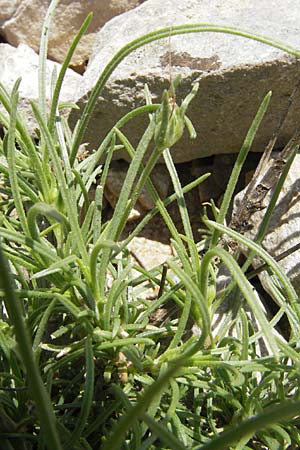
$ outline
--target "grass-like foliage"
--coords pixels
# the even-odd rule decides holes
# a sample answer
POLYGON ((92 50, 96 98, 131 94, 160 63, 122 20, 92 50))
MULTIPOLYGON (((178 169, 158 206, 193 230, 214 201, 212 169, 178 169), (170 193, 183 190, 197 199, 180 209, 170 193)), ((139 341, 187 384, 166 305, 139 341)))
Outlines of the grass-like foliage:
POLYGON ((185 25, 160 30, 141 37, 122 48, 102 72, 75 130, 70 130, 61 112, 58 99, 65 72, 77 44, 88 25, 90 17, 86 20, 73 43, 59 74, 54 74, 53 91, 50 112, 46 108, 45 85, 45 65, 47 50, 47 38, 56 1, 52 1, 45 21, 40 56, 39 102, 31 104, 37 125, 36 137, 31 136, 18 109, 18 79, 11 93, 0 85, 1 121, 4 132, 0 144, 0 235, 1 241, 0 264, 0 450, 47 449, 51 450, 124 449, 136 450, 157 449, 272 449, 300 447, 299 350, 300 317, 297 294, 277 263, 260 246, 225 226, 224 222, 238 177, 257 130, 267 109, 271 94, 267 93, 249 129, 235 166, 220 211, 213 208, 215 220, 203 218, 208 231, 202 242, 195 242, 185 202, 185 194, 204 180, 206 175, 185 186, 181 186, 172 158, 172 146, 180 139, 185 125, 193 138, 196 132, 186 115, 189 104, 197 93, 196 84, 180 106, 170 105, 169 92, 164 92, 161 104, 152 104, 150 92, 145 87, 145 105, 129 113, 116 123, 99 147, 84 157, 80 156, 86 127, 97 99, 110 75, 124 57, 140 46, 174 34, 211 31, 235 34, 240 37, 255 39, 299 56, 299 52, 267 39, 234 29, 205 24, 185 25), (170 232, 175 254, 164 266, 147 271, 133 265, 127 245, 156 213, 162 216, 170 232), (219 240, 225 234, 261 257, 268 266, 279 309, 273 318, 267 315, 263 298, 257 292, 232 254, 219 240), (103 214, 103 189, 113 153, 121 147, 126 149, 131 159, 125 182, 112 216, 108 221, 103 214), (144 185, 156 204, 124 242, 119 239, 131 211, 144 185), (172 179, 174 193, 162 202, 151 180, 151 172, 162 155, 172 179), (142 114, 149 115, 149 123, 135 149, 122 131, 125 122, 137 119, 142 114), (166 208, 172 202, 177 202, 184 231, 180 235, 166 208), (218 287, 218 270, 223 267, 231 274, 231 282, 221 293, 218 287), (290 333, 285 340, 274 328, 282 316, 286 318, 290 333), (152 318, 164 306, 170 313, 159 323, 152 318), (155 299, 147 297, 149 286, 160 292, 155 299), (150 158, 143 164, 145 153, 149 150, 150 158), (99 166, 100 157, 106 162, 99 166), (90 195, 96 179, 97 186, 90 195))

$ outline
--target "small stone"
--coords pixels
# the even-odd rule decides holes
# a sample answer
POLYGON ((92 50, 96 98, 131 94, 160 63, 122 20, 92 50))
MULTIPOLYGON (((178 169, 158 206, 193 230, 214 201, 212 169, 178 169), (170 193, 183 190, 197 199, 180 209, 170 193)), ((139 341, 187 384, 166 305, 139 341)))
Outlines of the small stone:
POLYGON ((132 253, 133 257, 137 257, 136 261, 138 264, 142 264, 143 268, 150 270, 154 267, 161 265, 166 262, 166 260, 172 256, 172 250, 170 245, 148 239, 144 237, 135 237, 130 243, 128 247, 132 253))
MULTIPOLYGON (((165 244, 159 241, 140 236, 133 238, 129 244, 128 248, 131 254, 131 262, 137 266, 139 266, 145 270, 149 271, 158 266, 162 266, 168 258, 172 257, 172 249, 169 244, 165 244)), ((138 296, 149 300, 157 298, 159 290, 159 286, 149 287, 148 284, 148 280, 142 284, 137 285, 136 288, 139 291, 138 296)), ((165 308, 160 308, 155 311, 151 317, 152 324, 162 319, 166 314, 165 308)), ((137 278, 140 274, 139 270, 133 269, 132 275, 137 278)))

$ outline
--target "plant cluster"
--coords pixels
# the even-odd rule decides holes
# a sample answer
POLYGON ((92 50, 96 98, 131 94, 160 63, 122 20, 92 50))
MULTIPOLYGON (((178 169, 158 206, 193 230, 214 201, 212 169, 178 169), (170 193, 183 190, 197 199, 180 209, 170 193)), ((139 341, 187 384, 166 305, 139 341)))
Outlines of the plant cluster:
POLYGON ((119 51, 103 71, 74 130, 70 130, 60 109, 76 105, 59 105, 59 95, 65 72, 78 42, 88 26, 90 16, 84 23, 73 43, 59 73, 53 75, 53 89, 50 112, 46 109, 45 68, 49 27, 57 0, 53 0, 44 24, 40 55, 39 104, 31 103, 37 124, 36 136, 30 136, 23 118, 18 111, 18 80, 10 94, 0 85, 0 101, 5 111, 0 113, 0 119, 4 132, 0 144, 0 289, 1 301, 0 326, 0 450, 47 449, 51 450, 130 449, 257 449, 300 448, 299 350, 300 314, 297 293, 274 259, 258 244, 223 225, 241 168, 269 103, 271 93, 266 95, 252 123, 236 162, 220 210, 211 205, 215 219, 202 218, 208 230, 202 241, 195 243, 184 195, 204 180, 208 174, 182 187, 171 156, 171 148, 180 138, 186 125, 193 139, 196 133, 186 114, 188 106, 197 92, 197 83, 179 106, 170 102, 170 92, 164 92, 161 104, 152 104, 150 92, 145 86, 145 105, 130 112, 117 122, 97 149, 87 154, 83 153, 84 134, 96 101, 110 75, 124 57, 138 47, 173 34, 212 31, 229 33, 258 40, 298 55, 296 51, 266 39, 234 29, 204 24, 178 26, 150 33, 132 42, 119 51), (170 232, 175 255, 166 264, 147 271, 133 264, 127 245, 156 214, 161 214, 170 232), (132 160, 111 220, 103 217, 103 189, 113 154, 122 146, 132 160), (247 278, 246 269, 254 255, 259 255, 268 267, 278 307, 276 315, 270 318, 266 312, 264 300, 247 278), (119 239, 131 211, 144 185, 156 204, 124 241, 119 239), (151 180, 151 172, 162 155, 173 183, 174 193, 162 202, 151 180), (149 115, 149 123, 135 149, 122 131, 123 125, 143 114, 149 115), (236 255, 219 243, 224 234, 251 250, 248 261, 240 268, 236 255), (179 234, 166 206, 176 201, 185 233, 179 234), (231 275, 231 281, 221 293, 218 289, 218 271, 225 266, 231 275), (286 340, 274 329, 283 315, 289 323, 290 336, 286 340), (152 316, 163 307, 168 307, 168 314, 158 323, 152 316), (159 292, 155 299, 146 296, 150 286, 159 292), (144 165, 143 160, 147 150, 151 155, 144 165), (222 316, 221 324, 215 324, 218 313, 222 316), (106 162, 99 166, 100 157, 106 162))

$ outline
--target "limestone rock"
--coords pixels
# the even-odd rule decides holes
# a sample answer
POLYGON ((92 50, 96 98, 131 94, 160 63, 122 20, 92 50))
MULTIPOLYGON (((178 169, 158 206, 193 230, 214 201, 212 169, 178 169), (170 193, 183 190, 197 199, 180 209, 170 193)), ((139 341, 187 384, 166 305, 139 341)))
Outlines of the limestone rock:
MULTIPOLYGON (((94 15, 87 32, 83 37, 79 45, 72 61, 72 67, 77 68, 78 71, 82 71, 89 57, 96 32, 105 23, 113 17, 138 5, 142 1, 138 0, 114 0, 104 1, 90 0, 86 1, 78 0, 61 0, 56 9, 53 24, 52 31, 49 42, 49 48, 48 57, 58 62, 62 62, 71 43, 87 15, 92 11, 94 15)), ((1 1, 0 23, 1 25, 1 33, 9 43, 15 46, 21 43, 25 43, 31 47, 36 51, 38 51, 43 20, 51 0, 17 0, 13 2, 4 1, 4 8, 1 1)))
MULTIPOLYGON (((270 220, 267 232, 262 243, 263 247, 274 257, 279 256, 300 242, 300 214, 299 210, 300 192, 300 155, 297 155, 291 167, 270 220)), ((296 292, 300 292, 300 250, 298 250, 280 261, 279 264, 282 268, 283 272, 287 275, 295 288, 296 292)), ((265 214, 265 208, 254 212, 251 216, 251 229, 244 234, 249 238, 253 240, 265 214)), ((235 198, 234 205, 233 214, 235 214, 244 198, 245 191, 241 191, 235 198)), ((265 271, 259 275, 266 290, 268 290, 268 275, 265 271)), ((264 206, 268 205, 273 191, 271 190, 265 199, 264 206)), ((258 267, 263 263, 257 258, 253 263, 254 267, 258 267)))
POLYGON ((1 0, 0 17, 0 29, 5 21, 10 19, 16 12, 18 8, 21 4, 23 0, 1 0))
POLYGON ((172 256, 172 250, 170 245, 161 243, 157 241, 153 241, 144 237, 135 237, 130 243, 128 247, 132 254, 133 258, 137 258, 136 261, 139 265, 141 263, 143 267, 149 270, 156 266, 161 265, 166 262, 166 260, 172 256))
MULTIPOLYGON (((262 151, 269 139, 298 77, 299 63, 282 51, 258 42, 227 34, 205 32, 173 36, 164 40, 156 41, 138 49, 124 59, 112 75, 99 99, 85 139, 95 148, 106 133, 120 117, 130 110, 144 103, 143 86, 147 83, 153 95, 153 102, 160 101, 162 90, 169 86, 170 72, 173 78, 179 73, 183 78, 177 94, 178 103, 189 91, 194 80, 199 80, 200 86, 197 96, 190 106, 188 113, 198 133, 198 138, 191 142, 186 133, 181 141, 171 151, 176 163, 219 153, 233 153, 239 151, 251 123, 263 98, 270 89, 273 93, 270 108, 261 126, 252 148, 256 151, 262 151)), ((91 58, 84 76, 84 83, 78 102, 82 109, 86 102, 86 96, 94 86, 100 73, 118 50, 132 40, 148 32, 164 27, 187 23, 208 23, 232 26, 265 35, 295 47, 299 46, 300 30, 300 11, 295 0, 262 2, 258 0, 239 2, 232 0, 182 0, 178 2, 171 0, 149 0, 140 6, 108 22, 98 33, 91 58)), ((299 103, 293 110, 278 142, 279 147, 283 145, 300 119, 299 103)), ((126 132, 133 143, 137 142, 147 122, 146 116, 143 120, 133 120, 126 128, 126 132)), ((72 120, 73 124, 80 113, 74 111, 72 120)), ((118 152, 118 157, 124 158, 124 154, 118 152)))
MULTIPOLYGON (((32 100, 38 101, 38 56, 31 48, 24 44, 19 45, 17 49, 8 44, 0 44, 0 59, 2 63, 0 74, 0 81, 9 92, 10 92, 16 80, 21 76, 22 80, 19 89, 19 111, 24 114, 29 131, 32 132, 36 126, 36 122, 33 118, 33 113, 29 101, 32 100)), ((63 85, 60 98, 60 102, 69 102, 74 100, 75 93, 81 80, 82 76, 68 68, 63 85)), ((50 93, 51 77, 55 66, 58 72, 60 68, 59 64, 48 60, 46 69, 47 89, 47 96, 50 100, 50 93)))
MULTIPOLYGON (((131 254, 131 262, 136 265, 148 270, 150 270, 158 266, 162 266, 166 262, 168 258, 172 257, 172 249, 170 245, 144 237, 139 236, 132 239, 128 246, 128 248, 131 254)), ((145 282, 135 287, 135 294, 142 298, 152 299, 156 299, 159 291, 159 287, 149 287, 148 281, 145 282)), ((163 307, 156 310, 155 315, 156 320, 166 315, 166 311, 163 307)), ((136 277, 140 276, 140 272, 134 268, 132 271, 132 275, 136 277)), ((154 321, 152 315, 152 323, 154 321)))

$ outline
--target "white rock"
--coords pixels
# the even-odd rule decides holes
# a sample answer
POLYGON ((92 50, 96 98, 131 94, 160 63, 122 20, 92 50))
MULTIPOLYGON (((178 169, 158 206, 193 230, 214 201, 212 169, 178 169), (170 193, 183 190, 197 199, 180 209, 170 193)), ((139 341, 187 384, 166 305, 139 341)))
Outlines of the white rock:
POLYGON ((156 266, 161 265, 166 262, 166 260, 172 256, 172 250, 170 245, 155 241, 142 237, 135 237, 130 243, 128 247, 131 252, 133 257, 137 257, 138 262, 142 263, 143 267, 149 270, 156 266))
MULTIPOLYGON (((144 103, 143 86, 147 81, 155 101, 160 100, 163 87, 168 87, 170 74, 168 52, 172 53, 171 69, 172 77, 180 73, 183 79, 178 91, 178 101, 186 95, 195 79, 200 79, 200 88, 196 97, 190 106, 188 115, 192 120, 198 132, 198 138, 191 142, 186 135, 173 149, 172 154, 176 163, 219 153, 231 153, 239 151, 246 133, 265 94, 271 89, 274 93, 270 110, 259 131, 253 147, 254 151, 262 151, 273 131, 274 126, 298 78, 299 64, 282 51, 248 39, 221 33, 196 33, 171 37, 170 47, 167 39, 157 41, 138 49, 123 60, 111 77, 97 104, 95 113, 85 139, 97 147, 106 133, 124 113, 144 103)), ((82 108, 86 102, 86 95, 91 91, 102 70, 120 48, 132 40, 146 33, 163 27, 188 23, 206 23, 227 25, 262 34, 296 47, 300 41, 300 10, 295 0, 271 0, 267 2, 257 0, 238 2, 234 0, 177 0, 149 0, 137 8, 111 20, 98 33, 90 62, 84 76, 84 84, 78 103, 82 108)), ((125 128, 129 137, 135 144, 147 121, 146 117, 142 120, 134 120, 125 128)), ((279 141, 280 146, 286 141, 299 118, 299 107, 292 112, 279 141)), ((74 112, 73 124, 78 116, 78 112, 74 112)), ((117 156, 124 157, 120 151, 117 156)))
MULTIPOLYGON (((86 17, 92 11, 94 15, 87 32, 79 45, 72 61, 72 66, 81 71, 89 57, 95 34, 99 28, 111 18, 138 5, 142 1, 136 0, 111 0, 107 1, 87 0, 61 0, 56 9, 54 18, 52 31, 49 42, 49 50, 48 57, 58 62, 62 62, 72 41, 86 17)), ((31 47, 36 51, 38 51, 43 20, 51 0, 19 0, 13 2, 5 1, 1 1, 0 23, 3 22, 1 26, 1 32, 9 43, 15 46, 21 43, 25 43, 31 47)))
MULTIPOLYGON (((38 101, 38 67, 39 63, 38 56, 31 48, 24 44, 19 45, 17 49, 8 44, 0 44, 0 59, 2 63, 0 74, 0 81, 9 92, 11 90, 16 80, 21 76, 22 80, 19 89, 19 111, 25 115, 29 130, 32 132, 36 125, 33 115, 29 100, 33 100, 38 101)), ((67 102, 74 101, 75 94, 81 81, 82 76, 68 68, 62 88, 60 98, 60 102, 67 102)), ((55 66, 58 74, 61 65, 48 60, 46 69, 47 91, 47 98, 50 99, 50 94, 51 78, 55 66)))
MULTIPOLYGON (((149 271, 157 266, 162 266, 167 260, 173 256, 171 246, 155 240, 139 236, 140 237, 134 237, 128 246, 128 248, 131 254, 131 263, 149 271)), ((137 285, 133 289, 133 294, 141 298, 156 299, 159 291, 158 286, 153 287, 149 287, 148 279, 147 281, 137 285)), ((166 314, 166 309, 163 307, 155 311, 153 314, 157 320, 166 314)), ((132 269, 132 277, 139 277, 141 274, 137 269, 132 269)))

